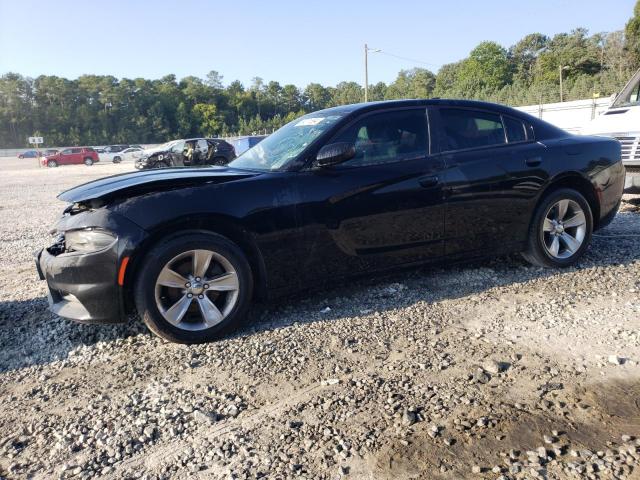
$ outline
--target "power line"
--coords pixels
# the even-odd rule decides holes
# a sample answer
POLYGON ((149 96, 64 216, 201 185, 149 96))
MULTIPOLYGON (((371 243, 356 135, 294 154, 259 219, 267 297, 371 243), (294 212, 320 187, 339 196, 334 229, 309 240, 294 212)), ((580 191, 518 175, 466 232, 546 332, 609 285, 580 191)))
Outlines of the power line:
POLYGON ((423 61, 411 58, 398 55, 388 52, 381 50, 377 50, 376 53, 378 53, 392 57, 398 59, 411 62, 414 63, 426 65, 435 67, 439 67, 442 65, 423 61))

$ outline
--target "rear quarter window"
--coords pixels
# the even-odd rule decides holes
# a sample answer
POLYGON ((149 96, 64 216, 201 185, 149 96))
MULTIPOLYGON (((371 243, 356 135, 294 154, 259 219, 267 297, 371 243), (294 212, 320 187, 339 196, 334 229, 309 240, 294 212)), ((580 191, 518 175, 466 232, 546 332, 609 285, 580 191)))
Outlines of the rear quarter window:
POLYGON ((525 124, 521 121, 517 119, 510 117, 503 117, 504 125, 506 130, 509 143, 515 143, 527 141, 527 130, 525 124))

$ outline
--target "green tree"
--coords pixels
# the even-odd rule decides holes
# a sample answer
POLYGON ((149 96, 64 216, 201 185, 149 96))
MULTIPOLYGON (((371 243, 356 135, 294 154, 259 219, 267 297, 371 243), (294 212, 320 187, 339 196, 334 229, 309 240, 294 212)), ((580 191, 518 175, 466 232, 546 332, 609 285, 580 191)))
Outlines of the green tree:
POLYGON ((476 94, 482 91, 497 91, 506 85, 511 81, 512 75, 511 66, 507 55, 507 51, 501 46, 494 42, 484 41, 472 50, 468 58, 463 61, 458 72, 457 85, 459 88, 472 94, 476 94))
POLYGON ((206 104, 201 103, 194 105, 193 110, 194 116, 199 123, 201 134, 207 136, 214 136, 219 133, 222 127, 222 122, 216 106, 212 104, 206 104))
POLYGON ((634 67, 637 68, 640 63, 640 0, 638 0, 635 5, 633 15, 625 26, 626 48, 632 56, 634 63, 634 67))

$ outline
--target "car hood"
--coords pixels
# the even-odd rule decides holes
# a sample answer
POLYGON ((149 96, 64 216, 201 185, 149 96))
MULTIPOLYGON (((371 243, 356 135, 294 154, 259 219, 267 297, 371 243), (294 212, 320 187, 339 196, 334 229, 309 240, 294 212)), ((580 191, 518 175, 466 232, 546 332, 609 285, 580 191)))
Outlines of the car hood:
POLYGON ((168 152, 168 149, 160 148, 161 147, 156 147, 154 148, 148 149, 144 149, 142 153, 142 155, 146 157, 149 156, 155 155, 155 154, 168 152))
POLYGON ((129 173, 112 176, 86 183, 65 191, 58 195, 58 199, 71 203, 77 203, 88 202, 97 200, 106 201, 116 198, 129 197, 157 191, 169 190, 214 183, 222 183, 258 175, 260 172, 213 166, 201 168, 172 168, 156 169, 129 173))

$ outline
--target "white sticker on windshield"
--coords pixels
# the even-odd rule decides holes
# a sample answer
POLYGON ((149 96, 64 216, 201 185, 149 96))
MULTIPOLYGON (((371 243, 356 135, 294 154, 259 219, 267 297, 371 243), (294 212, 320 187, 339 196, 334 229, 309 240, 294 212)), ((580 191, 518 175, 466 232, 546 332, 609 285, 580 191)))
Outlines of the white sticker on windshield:
POLYGON ((301 126, 313 126, 317 125, 323 121, 325 117, 315 117, 311 118, 307 118, 302 120, 295 124, 296 127, 301 126))

